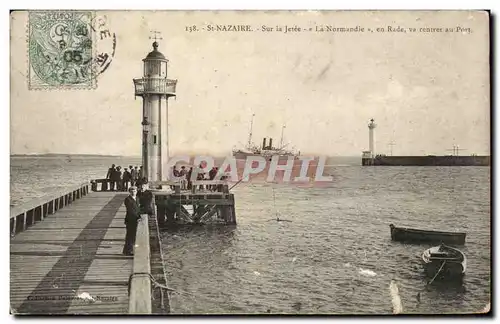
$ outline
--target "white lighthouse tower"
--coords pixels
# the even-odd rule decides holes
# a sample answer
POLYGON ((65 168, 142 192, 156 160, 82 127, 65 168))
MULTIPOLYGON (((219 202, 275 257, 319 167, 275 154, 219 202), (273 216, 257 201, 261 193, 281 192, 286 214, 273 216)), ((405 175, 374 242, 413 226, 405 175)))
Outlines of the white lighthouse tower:
POLYGON ((370 121, 369 125, 368 123, 369 133, 369 147, 370 157, 373 159, 375 156, 374 137, 374 130, 376 127, 376 123, 375 125, 374 120, 373 117, 370 121))
POLYGON ((169 158, 168 153, 168 98, 175 96, 176 86, 177 80, 171 80, 167 78, 167 65, 168 61, 164 55, 158 51, 159 45, 155 38, 153 45, 153 50, 143 60, 143 78, 133 80, 135 88, 135 96, 140 96, 143 100, 143 115, 142 124, 143 130, 142 153, 143 175, 149 182, 162 181, 166 181, 169 176, 168 170, 163 169, 166 167, 169 158))

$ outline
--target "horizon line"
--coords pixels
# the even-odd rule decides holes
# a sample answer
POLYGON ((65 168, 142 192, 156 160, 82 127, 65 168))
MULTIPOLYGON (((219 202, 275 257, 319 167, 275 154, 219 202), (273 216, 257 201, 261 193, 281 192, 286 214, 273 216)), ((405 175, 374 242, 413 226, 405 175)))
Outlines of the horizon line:
MULTIPOLYGON (((141 155, 126 155, 110 154, 88 153, 11 153, 10 156, 52 156, 94 156, 117 157, 126 157, 141 158, 141 155)), ((171 157, 184 155, 193 156, 199 156, 201 155, 217 157, 223 157, 232 156, 232 154, 225 155, 221 154, 208 154, 204 153, 198 154, 178 153, 180 154, 171 155, 171 157)), ((360 157, 357 155, 329 155, 307 154, 301 154, 301 156, 317 156, 340 157, 360 157)))
MULTIPOLYGON (((138 158, 142 158, 142 155, 124 155, 110 154, 88 153, 10 153, 10 157, 23 156, 33 156, 31 157, 40 156, 85 156, 108 157, 115 157, 138 158)), ((185 155, 192 157, 201 155, 221 158, 224 157, 232 156, 232 154, 225 155, 211 154, 202 153, 200 154, 196 154, 180 153, 175 155, 171 155, 171 157, 185 155)), ((343 157, 358 158, 363 155, 330 155, 308 154, 301 154, 300 156, 315 156, 338 157, 343 157)), ((404 155, 394 155, 380 154, 388 157, 393 156, 397 157, 398 156, 412 157, 425 156, 443 156, 454 155, 452 154, 446 154, 440 155, 436 154, 404 155)), ((490 156, 491 158, 491 153, 487 154, 474 154, 477 156, 490 156)), ((459 155, 462 156, 470 156, 468 155, 459 155)))

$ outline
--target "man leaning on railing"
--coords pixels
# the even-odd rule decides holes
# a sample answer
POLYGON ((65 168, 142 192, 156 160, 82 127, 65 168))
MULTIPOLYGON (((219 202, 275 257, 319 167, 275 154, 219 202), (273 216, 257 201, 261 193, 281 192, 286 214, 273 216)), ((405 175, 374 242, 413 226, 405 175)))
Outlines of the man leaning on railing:
POLYGON ((141 189, 138 195, 141 214, 147 214, 151 217, 154 213, 153 198, 153 194, 149 189, 148 181, 145 178, 141 183, 141 189))
POLYGON ((125 255, 129 256, 133 255, 133 251, 135 243, 136 237, 137 228, 137 224, 140 219, 140 206, 137 197, 137 187, 129 187, 129 196, 126 197, 124 201, 126 208, 126 215, 124 220, 126 227, 126 233, 125 242, 122 253, 125 255))

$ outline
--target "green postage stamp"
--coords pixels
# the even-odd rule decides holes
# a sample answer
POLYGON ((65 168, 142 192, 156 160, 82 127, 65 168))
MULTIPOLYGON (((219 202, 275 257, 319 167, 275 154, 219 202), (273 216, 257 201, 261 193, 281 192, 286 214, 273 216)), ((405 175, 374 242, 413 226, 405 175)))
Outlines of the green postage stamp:
POLYGON ((113 58, 116 44, 115 34, 111 33, 106 23, 106 16, 96 18, 95 11, 56 11, 29 11, 28 32, 29 37, 28 44, 29 63, 28 76, 28 86, 30 90, 45 89, 93 89, 97 87, 97 76, 108 68, 113 58))

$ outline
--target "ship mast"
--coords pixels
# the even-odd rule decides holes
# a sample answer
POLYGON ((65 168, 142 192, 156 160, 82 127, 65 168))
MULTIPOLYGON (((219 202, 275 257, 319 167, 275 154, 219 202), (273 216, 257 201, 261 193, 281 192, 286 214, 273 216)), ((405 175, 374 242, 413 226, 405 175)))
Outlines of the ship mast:
POLYGON ((251 147, 252 139, 253 123, 253 119, 255 115, 256 114, 252 114, 251 122, 250 126, 250 130, 249 135, 247 147, 249 150, 251 147))
POLYGON ((283 147, 283 142, 284 136, 283 138, 284 132, 285 127, 286 129, 286 125, 283 125, 282 128, 281 136, 280 145, 280 149, 284 148, 283 147))
POLYGON ((453 155, 452 153, 453 156, 457 156, 459 155, 459 151, 462 150, 466 150, 464 149, 459 148, 459 145, 454 144, 453 147, 453 149, 449 149, 446 151, 453 151, 453 155))
POLYGON ((393 146, 396 145, 393 139, 388 145, 390 146, 390 155, 393 156, 393 146))
POLYGON ((396 145, 395 141, 394 140, 395 132, 394 130, 392 136, 391 141, 388 145, 391 147, 390 150, 390 155, 393 156, 393 149, 394 145, 396 145))

